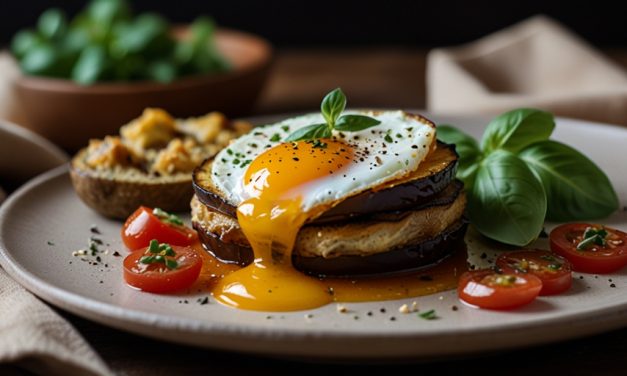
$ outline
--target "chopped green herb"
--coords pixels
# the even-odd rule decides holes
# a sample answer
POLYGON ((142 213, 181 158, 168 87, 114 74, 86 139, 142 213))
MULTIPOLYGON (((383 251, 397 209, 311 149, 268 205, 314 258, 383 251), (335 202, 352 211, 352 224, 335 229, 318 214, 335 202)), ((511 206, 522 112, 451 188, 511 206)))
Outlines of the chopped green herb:
POLYGON ((224 158, 221 158, 221 162, 226 163, 228 162, 228 160, 224 158))
POLYGON ((270 139, 271 142, 277 142, 281 140, 281 136, 277 133, 275 133, 270 139))
POLYGON ((169 269, 175 269, 178 267, 178 263, 172 258, 176 256, 176 253, 169 244, 165 243, 159 243, 156 239, 152 239, 149 244, 148 251, 152 254, 142 256, 138 261, 143 264, 147 264, 160 263, 165 265, 169 269))
POLYGON ((179 226, 183 226, 184 224, 181 218, 174 214, 169 213, 159 208, 154 208, 153 210, 153 214, 158 217, 161 221, 171 224, 179 226))
POLYGON ((234 158, 236 159, 233 159, 232 163, 236 165, 240 164, 241 162, 238 158, 234 158))
POLYGON ((554 263, 547 265, 547 268, 554 271, 560 270, 562 268, 562 264, 557 263, 554 263))
POLYGON ((398 138, 403 138, 403 136, 399 133, 397 133, 396 136, 398 138))
POLYGON ((290 129, 291 128, 287 125, 283 125, 285 126, 281 126, 281 128, 284 132, 288 132, 290 129))
POLYGON ((438 317, 435 310, 433 308, 432 310, 426 311, 418 314, 419 317, 426 320, 433 320, 438 318, 438 317))
POLYGON ((256 131, 252 133, 254 134, 252 135, 257 136, 264 135, 264 133, 262 132, 256 131))
POLYGON ((153 256, 142 256, 139 261, 141 263, 146 264, 150 264, 155 262, 155 257, 153 256))
POLYGON ((167 268, 173 270, 171 269, 176 269, 178 266, 178 264, 176 260, 170 259, 165 259, 165 264, 167 268))
POLYGON ((154 239, 152 239, 149 244, 149 246, 148 248, 151 253, 158 253, 159 251, 159 244, 158 240, 154 239))
POLYGON ((392 143, 393 142, 393 138, 388 134, 386 134, 384 138, 385 141, 389 143, 392 143))
POLYGON ((605 246, 606 244, 606 238, 608 234, 604 228, 596 229, 592 227, 588 227, 584 232, 583 236, 583 240, 577 245, 576 249, 582 251, 588 249, 594 245, 605 246))
POLYGON ((252 160, 250 159, 246 159, 248 160, 244 160, 240 165, 241 169, 242 168, 246 166, 252 162, 252 160))
POLYGON ((233 155, 233 151, 230 149, 226 149, 227 154, 232 155, 233 155))

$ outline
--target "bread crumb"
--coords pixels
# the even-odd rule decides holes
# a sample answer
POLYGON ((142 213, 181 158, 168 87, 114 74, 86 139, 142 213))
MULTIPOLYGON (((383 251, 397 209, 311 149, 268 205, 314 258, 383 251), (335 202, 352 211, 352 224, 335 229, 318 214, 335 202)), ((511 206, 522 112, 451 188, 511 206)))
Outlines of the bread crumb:
POLYGON ((347 307, 341 304, 338 304, 336 307, 337 312, 340 313, 347 313, 348 311, 347 307))
POLYGON ((418 309, 418 305, 416 301, 412 301, 411 306, 407 304, 403 304, 400 308, 399 306, 399 312, 404 314, 408 314, 414 312, 416 312, 418 309))

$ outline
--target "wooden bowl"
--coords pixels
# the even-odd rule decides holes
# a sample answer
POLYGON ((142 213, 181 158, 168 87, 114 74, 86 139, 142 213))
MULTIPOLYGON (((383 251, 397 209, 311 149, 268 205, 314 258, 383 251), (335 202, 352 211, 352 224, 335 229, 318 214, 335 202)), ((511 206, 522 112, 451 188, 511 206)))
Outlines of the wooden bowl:
POLYGON ((272 60, 272 48, 266 40, 250 34, 233 30, 221 29, 216 32, 216 46, 233 66, 230 72, 185 77, 166 84, 146 81, 126 83, 100 83, 89 86, 79 85, 69 80, 27 76, 21 76, 15 83, 16 92, 28 119, 26 127, 40 134, 69 151, 75 151, 84 146, 90 138, 101 138, 108 134, 117 134, 121 125, 140 115, 145 107, 161 107, 177 117, 198 116, 214 110, 220 111, 231 117, 249 114, 268 76, 272 60))

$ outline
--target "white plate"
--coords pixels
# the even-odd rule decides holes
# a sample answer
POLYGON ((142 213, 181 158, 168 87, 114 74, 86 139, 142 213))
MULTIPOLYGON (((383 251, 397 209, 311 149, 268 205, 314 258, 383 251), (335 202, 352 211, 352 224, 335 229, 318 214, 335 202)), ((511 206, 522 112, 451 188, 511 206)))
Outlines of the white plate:
POLYGON ((68 161, 68 155, 52 143, 46 139, 24 128, 4 120, 0 120, 0 181, 8 181, 12 183, 23 182, 30 178, 50 169, 60 165, 68 161))
MULTIPOLYGON (((46 301, 79 315, 110 326, 169 341, 233 350, 284 356, 351 358, 379 358, 428 357, 516 347, 585 335, 627 325, 627 271, 607 276, 584 275, 583 281, 577 273, 571 292, 560 296, 540 299, 525 308, 510 312, 498 312, 473 309, 460 304, 454 291, 414 299, 346 305, 350 313, 338 313, 335 304, 305 312, 271 314, 230 309, 213 301, 201 306, 196 300, 207 295, 169 296, 142 293, 125 286, 121 277, 121 257, 101 256, 108 267, 90 265, 72 256, 72 251, 85 247, 92 224, 96 224, 112 249, 123 250, 119 237, 120 223, 103 219, 82 204, 73 192, 66 170, 62 168, 45 174, 31 182, 10 198, 0 211, 0 262, 16 280, 46 301), (440 319, 427 321, 414 314, 399 314, 398 307, 417 300, 420 310, 435 309, 440 319), (314 315, 310 320, 304 316, 310 313, 314 315), (451 309, 453 305, 460 307, 456 312, 451 309)), ((627 177, 623 153, 627 130, 615 127, 560 118, 554 137, 576 147, 593 159, 610 175, 623 205, 627 202, 627 177)), ((453 117, 433 116, 440 123, 454 123, 477 136, 483 131, 484 119, 475 117, 453 117)), ((468 234, 469 250, 480 263, 479 255, 487 250, 489 260, 492 252, 478 237, 468 234)), ((627 230, 627 212, 621 210, 603 223, 627 230)), ((547 247, 544 239, 537 246, 547 247)))

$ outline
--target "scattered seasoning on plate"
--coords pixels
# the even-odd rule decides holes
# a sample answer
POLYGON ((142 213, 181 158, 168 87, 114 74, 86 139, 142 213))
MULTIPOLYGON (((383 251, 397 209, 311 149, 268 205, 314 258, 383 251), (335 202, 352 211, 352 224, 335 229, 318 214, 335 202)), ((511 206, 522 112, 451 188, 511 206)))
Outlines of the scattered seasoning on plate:
POLYGON ((55 244, 51 241, 47 241, 47 245, 50 246, 54 246, 55 244))
POLYGON ((615 283, 611 283, 610 286, 612 288, 616 288, 616 284, 615 283))
POLYGON ((438 318, 438 317, 434 309, 427 311, 418 314, 419 317, 426 320, 433 320, 438 318))
POLYGON ((94 224, 93 223, 90 227, 90 231, 91 233, 100 235, 101 233, 97 226, 94 224))
POLYGON ((458 307, 455 305, 454 305, 451 307, 452 311, 458 311, 458 307))
POLYGON ((197 301, 200 305, 205 305, 209 303, 209 297, 205 297, 203 298, 198 298, 197 301))

